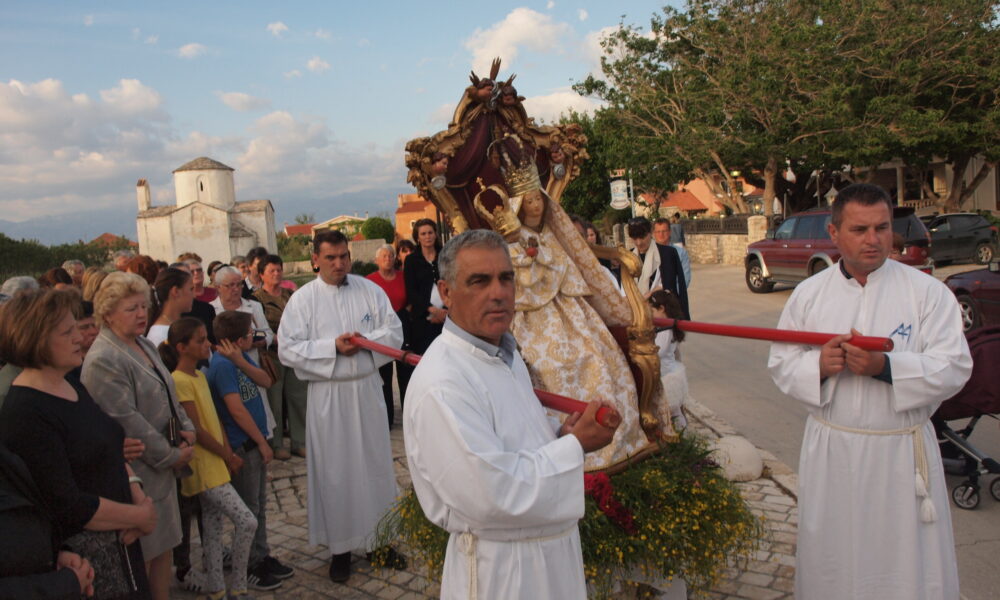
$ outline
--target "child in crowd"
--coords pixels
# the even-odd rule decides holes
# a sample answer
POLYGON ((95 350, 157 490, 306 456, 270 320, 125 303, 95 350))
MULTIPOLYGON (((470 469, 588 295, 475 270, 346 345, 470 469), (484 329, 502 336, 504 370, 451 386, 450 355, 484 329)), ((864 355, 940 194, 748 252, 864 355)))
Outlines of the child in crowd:
POLYGON ((198 495, 202 509, 202 539, 207 575, 204 580, 207 600, 220 600, 227 594, 223 571, 223 516, 229 517, 234 526, 231 578, 229 588, 230 598, 245 597, 247 589, 247 562, 257 523, 253 514, 230 483, 230 472, 237 473, 244 462, 231 449, 214 406, 206 376, 196 368, 198 363, 209 358, 211 350, 206 327, 199 319, 184 317, 173 322, 169 327, 166 339, 159 347, 161 357, 172 373, 180 402, 195 426, 197 442, 191 464, 193 474, 181 480, 181 494, 189 497, 198 495))
POLYGON ((247 354, 253 343, 253 327, 251 314, 237 311, 224 311, 215 317, 213 328, 218 344, 206 374, 216 409, 234 453, 243 461, 242 468, 232 475, 232 484, 257 520, 257 527, 250 551, 247 580, 250 586, 259 590, 273 590, 280 586, 282 580, 292 576, 294 571, 271 556, 267 540, 266 517, 266 466, 273 458, 273 452, 267 440, 269 432, 264 404, 259 387, 266 388, 273 384, 270 378, 247 354))
MULTIPOLYGON (((659 349, 661 381, 671 408, 672 420, 676 429, 681 430, 687 426, 686 418, 681 409, 687 402, 688 392, 688 384, 685 365, 681 362, 676 348, 684 339, 684 332, 678 329, 658 328, 655 342, 659 349)), ((678 297, 670 291, 661 289, 652 293, 649 299, 654 317, 661 318, 683 319, 683 312, 678 297)))

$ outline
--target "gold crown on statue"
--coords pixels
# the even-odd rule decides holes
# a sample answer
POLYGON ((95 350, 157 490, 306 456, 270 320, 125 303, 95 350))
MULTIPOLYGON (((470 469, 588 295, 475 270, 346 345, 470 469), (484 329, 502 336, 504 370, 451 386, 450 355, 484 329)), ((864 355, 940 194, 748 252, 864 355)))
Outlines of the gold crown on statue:
POLYGON ((481 177, 476 179, 481 191, 473 198, 473 204, 476 210, 494 231, 498 232, 505 238, 518 232, 522 226, 517 216, 520 206, 520 198, 511 199, 506 192, 498 185, 485 186, 481 177), (491 190, 498 195, 501 200, 501 204, 493 208, 492 212, 486 209, 480 198, 486 190, 491 190))
POLYGON ((500 160, 500 169, 506 184, 512 196, 521 196, 528 192, 535 191, 541 189, 541 184, 535 158, 534 150, 526 146, 520 137, 508 134, 494 143, 498 145, 500 160), (506 142, 511 142, 517 146, 517 158, 511 158, 506 142))

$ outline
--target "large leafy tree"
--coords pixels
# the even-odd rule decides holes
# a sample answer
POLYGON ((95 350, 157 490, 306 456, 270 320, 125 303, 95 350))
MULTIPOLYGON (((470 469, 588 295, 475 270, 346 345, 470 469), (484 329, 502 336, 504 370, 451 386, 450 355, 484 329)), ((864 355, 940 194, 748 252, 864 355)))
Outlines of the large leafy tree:
POLYGON ((683 10, 668 8, 652 19, 649 32, 624 26, 604 41, 603 78, 590 78, 576 87, 582 93, 595 95, 608 102, 604 122, 614 131, 611 155, 636 167, 641 185, 664 188, 692 176, 701 178, 733 211, 745 210, 731 173, 738 169, 765 188, 765 207, 769 210, 776 194, 797 196, 800 205, 811 201, 805 196, 833 184, 834 176, 851 180, 872 175, 874 167, 896 157, 918 167, 943 159, 954 169, 954 185, 938 198, 940 205, 957 208, 1000 158, 998 102, 997 3, 985 0, 964 0, 926 4, 912 0, 691 0, 683 10), (987 162, 975 173, 965 174, 975 155, 983 155, 987 162), (793 185, 779 175, 787 163, 798 174, 793 185))

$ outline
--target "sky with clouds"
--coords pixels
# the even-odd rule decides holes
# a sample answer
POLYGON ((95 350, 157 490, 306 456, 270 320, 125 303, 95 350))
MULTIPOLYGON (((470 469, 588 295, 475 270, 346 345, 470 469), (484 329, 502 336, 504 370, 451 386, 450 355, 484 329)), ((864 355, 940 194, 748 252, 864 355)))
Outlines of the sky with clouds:
POLYGON ((393 212, 397 193, 406 192, 403 146, 407 139, 444 129, 473 69, 482 76, 495 56, 503 57, 502 78, 513 72, 530 116, 551 121, 566 109, 592 110, 596 103, 572 93, 571 84, 598 70, 601 34, 623 22, 648 28, 649 19, 664 3, 645 0, 590 2, 539 1, 531 4, 424 2, 203 2, 139 3, 127 1, 57 3, 7 0, 0 4, 0 220, 7 235, 34 234, 27 224, 60 223, 43 241, 69 241, 102 233, 103 218, 114 232, 134 236, 135 181, 148 178, 156 205, 173 203, 172 170, 196 156, 207 155, 236 168, 237 199, 271 198, 280 224, 305 211, 324 219, 346 212, 393 212), (131 230, 113 230, 122 223, 132 223, 131 230))

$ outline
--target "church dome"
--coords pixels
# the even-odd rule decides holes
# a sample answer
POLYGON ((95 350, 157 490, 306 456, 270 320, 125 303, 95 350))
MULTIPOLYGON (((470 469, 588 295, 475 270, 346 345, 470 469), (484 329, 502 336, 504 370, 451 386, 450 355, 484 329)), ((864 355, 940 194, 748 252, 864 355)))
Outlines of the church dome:
POLYGON ((222 163, 207 157, 199 157, 188 162, 174 170, 173 173, 185 171, 214 170, 223 170, 234 171, 234 169, 222 163))

